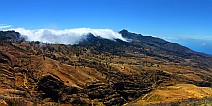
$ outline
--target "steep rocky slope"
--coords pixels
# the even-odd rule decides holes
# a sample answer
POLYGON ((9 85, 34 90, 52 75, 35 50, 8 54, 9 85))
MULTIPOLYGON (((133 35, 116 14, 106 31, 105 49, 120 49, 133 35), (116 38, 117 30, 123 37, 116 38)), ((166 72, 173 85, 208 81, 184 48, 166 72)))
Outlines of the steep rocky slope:
POLYGON ((92 34, 87 35, 87 39, 76 45, 47 44, 38 42, 27 42, 20 38, 19 34, 13 31, 5 32, 2 31, 0 37, 5 38, 0 40, 0 91, 0 99, 4 100, 8 103, 21 105, 46 104, 70 104, 74 105, 78 104, 83 105, 121 105, 135 100, 140 97, 144 96, 159 87, 164 87, 177 84, 190 84, 207 87, 212 87, 212 58, 210 55, 198 53, 177 44, 170 43, 158 38, 148 37, 132 33, 125 30, 120 32, 122 36, 131 40, 131 42, 125 42, 118 39, 114 41, 93 36, 92 34))

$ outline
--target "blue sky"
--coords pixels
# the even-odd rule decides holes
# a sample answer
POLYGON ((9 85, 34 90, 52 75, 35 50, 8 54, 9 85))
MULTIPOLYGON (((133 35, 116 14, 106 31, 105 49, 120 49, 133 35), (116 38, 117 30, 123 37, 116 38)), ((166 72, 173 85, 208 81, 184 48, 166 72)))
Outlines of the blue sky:
POLYGON ((146 35, 151 35, 163 38, 169 41, 176 42, 189 47, 193 49, 193 50, 205 52, 212 54, 212 0, 0 0, 1 5, 0 8, 1 12, 0 19, 0 25, 10 25, 15 28, 39 29, 42 28, 60 29, 79 28, 85 27, 86 28, 108 28, 117 31, 124 29, 134 32, 139 33, 146 35))

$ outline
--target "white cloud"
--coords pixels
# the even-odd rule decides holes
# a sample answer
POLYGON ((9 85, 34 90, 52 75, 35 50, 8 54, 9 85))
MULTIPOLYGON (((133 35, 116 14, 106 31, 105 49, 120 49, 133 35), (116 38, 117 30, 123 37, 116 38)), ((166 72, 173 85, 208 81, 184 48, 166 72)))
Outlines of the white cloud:
POLYGON ((205 43, 200 44, 203 46, 204 46, 207 44, 205 43))
POLYGON ((0 30, 1 29, 11 28, 12 26, 11 25, 7 25, 1 24, 0 26, 0 30))
POLYGON ((16 29, 11 29, 9 30, 14 30, 20 33, 21 35, 26 36, 28 41, 37 41, 50 43, 61 44, 76 44, 83 39, 86 39, 85 36, 86 35, 90 33, 91 33, 95 36, 100 36, 100 37, 112 40, 116 39, 120 39, 126 41, 118 32, 114 32, 113 30, 109 29, 100 29, 82 28, 69 29, 61 30, 43 29, 32 30, 28 30, 23 28, 14 28, 16 29))

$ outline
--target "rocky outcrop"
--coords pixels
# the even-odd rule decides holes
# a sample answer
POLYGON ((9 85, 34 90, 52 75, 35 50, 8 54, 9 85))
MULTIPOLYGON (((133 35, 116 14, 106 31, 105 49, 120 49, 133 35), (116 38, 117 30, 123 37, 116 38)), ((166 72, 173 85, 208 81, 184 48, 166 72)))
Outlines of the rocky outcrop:
POLYGON ((59 100, 61 97, 62 92, 65 87, 65 86, 62 80, 55 76, 51 75, 47 75, 43 77, 42 77, 38 84, 38 90, 42 91, 44 94, 43 93, 43 98, 50 98, 56 102, 59 101, 59 100))
POLYGON ((61 79, 54 75, 49 74, 42 77, 38 84, 38 91, 43 92, 42 99, 49 98, 55 102, 57 102, 69 104, 89 104, 90 102, 89 98, 88 100, 88 95, 87 95, 82 91, 84 90, 80 90, 77 88, 73 87, 69 87, 63 84, 65 83, 61 80, 61 79))
POLYGON ((118 92, 117 94, 117 92, 114 88, 113 90, 114 86, 113 88, 114 85, 111 85, 99 82, 94 82, 90 84, 85 88, 85 92, 89 97, 89 98, 93 100, 97 99, 98 101, 103 103, 104 104, 109 106, 110 104, 110 106, 113 105, 121 105, 127 102, 126 101, 118 92))

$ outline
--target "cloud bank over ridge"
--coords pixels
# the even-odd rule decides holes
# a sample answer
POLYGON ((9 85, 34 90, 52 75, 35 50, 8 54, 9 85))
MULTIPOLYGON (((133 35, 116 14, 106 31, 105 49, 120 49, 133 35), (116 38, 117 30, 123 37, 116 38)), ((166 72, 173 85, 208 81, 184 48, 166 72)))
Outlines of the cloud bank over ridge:
MULTIPOLYGON (((1 24, 0 27, 0 31, 1 29, 5 31, 10 30, 14 30, 19 33, 26 38, 27 41, 39 41, 44 43, 63 44, 77 44, 81 41, 87 38, 85 36, 91 33, 95 36, 100 36, 100 37, 112 40, 116 39, 120 39, 124 41, 129 41, 129 39, 126 39, 121 36, 121 34, 110 29, 100 29, 82 28, 66 29, 62 30, 44 29, 29 30, 24 28, 11 28, 10 29, 11 25, 7 25, 1 24)), ((212 37, 210 36, 179 36, 181 35, 177 36, 163 36, 157 35, 159 36, 153 36, 156 37, 161 38, 170 42, 177 43, 190 48, 193 50, 200 52, 204 52, 210 54, 212 54, 212 37)), ((151 36, 153 35, 149 35, 147 36, 151 36)))
POLYGON ((100 29, 82 28, 68 29, 62 30, 44 29, 30 30, 23 28, 15 28, 9 30, 14 30, 20 33, 21 35, 25 37, 27 41, 38 41, 46 43, 63 44, 76 44, 80 42, 81 40, 86 39, 86 35, 90 34, 90 33, 94 35, 95 36, 100 36, 100 37, 112 40, 116 39, 120 39, 124 41, 126 41, 126 39, 121 36, 121 34, 110 29, 100 29))

